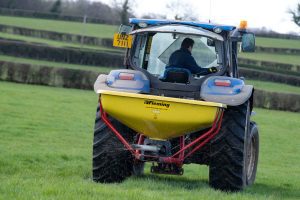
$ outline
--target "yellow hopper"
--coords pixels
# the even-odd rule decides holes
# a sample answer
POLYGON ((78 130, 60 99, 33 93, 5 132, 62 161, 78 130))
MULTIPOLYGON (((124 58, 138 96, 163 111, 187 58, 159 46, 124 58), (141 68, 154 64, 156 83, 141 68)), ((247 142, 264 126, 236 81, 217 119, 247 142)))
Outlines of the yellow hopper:
POLYGON ((195 131, 209 127, 212 125, 216 116, 218 109, 227 107, 224 104, 194 100, 174 98, 159 96, 112 91, 101 91, 100 99, 102 104, 103 110, 107 113, 121 122, 139 133, 154 139, 163 140, 177 137, 195 131))

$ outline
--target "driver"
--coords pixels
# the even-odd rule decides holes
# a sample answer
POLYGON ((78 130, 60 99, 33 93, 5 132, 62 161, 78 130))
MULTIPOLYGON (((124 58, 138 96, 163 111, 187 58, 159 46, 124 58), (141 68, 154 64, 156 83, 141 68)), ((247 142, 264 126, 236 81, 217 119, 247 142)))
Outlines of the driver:
POLYGON ((173 67, 179 68, 183 68, 187 69, 193 74, 206 75, 212 73, 214 73, 218 71, 216 67, 206 68, 201 68, 196 62, 194 58, 191 53, 194 44, 194 40, 190 38, 186 38, 182 41, 181 48, 172 53, 169 59, 169 62, 166 68, 175 68, 173 67))

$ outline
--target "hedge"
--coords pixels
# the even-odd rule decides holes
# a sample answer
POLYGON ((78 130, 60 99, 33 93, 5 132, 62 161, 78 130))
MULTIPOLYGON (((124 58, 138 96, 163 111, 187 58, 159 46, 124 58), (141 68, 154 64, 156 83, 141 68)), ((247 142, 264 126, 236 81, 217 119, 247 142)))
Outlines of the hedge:
MULTIPOLYGON (((98 76, 97 72, 72 69, 55 68, 40 66, 36 66, 25 64, 21 64, 9 62, 0 62, 0 80, 31 84, 35 84, 52 86, 59 87, 75 88, 84 89, 92 89, 94 82, 98 76)), ((296 112, 300 112, 300 95, 298 94, 278 93, 259 90, 255 90, 254 95, 254 105, 258 107, 280 110, 291 111, 296 112)))
POLYGON ((257 32, 256 31, 255 36, 262 37, 272 38, 287 39, 291 39, 296 40, 300 39, 300 36, 296 35, 287 34, 273 33, 267 33, 257 32))
MULTIPOLYGON (((110 38, 101 38, 86 36, 78 35, 74 34, 62 33, 52 31, 48 31, 26 28, 7 25, 1 25, 0 23, 0 32, 1 32, 20 35, 25 36, 35 37, 59 41, 78 43, 82 43, 88 45, 97 45, 109 47, 112 47, 112 39, 110 38)), ((300 55, 300 49, 282 48, 264 47, 260 46, 256 46, 256 52, 272 53, 285 54, 291 54, 300 55)))
POLYGON ((0 23, 0 32, 25 36, 40 38, 52 40, 65 42, 78 43, 88 45, 101 46, 108 47, 112 47, 113 40, 110 38, 101 38, 86 36, 78 35, 74 34, 62 33, 52 31, 48 31, 33 29, 20 27, 5 25, 1 25, 0 23))
POLYGON ((300 77, 296 76, 289 75, 276 73, 265 71, 252 69, 242 68, 240 66, 239 70, 239 74, 247 79, 247 78, 252 79, 264 81, 268 81, 273 82, 283 83, 295 86, 300 86, 300 77))
MULTIPOLYGON (((0 40, 0 53, 17 57, 25 57, 35 59, 39 59, 53 61, 87 65, 104 66, 119 67, 123 66, 123 55, 119 53, 113 52, 86 51, 78 49, 66 48, 58 48, 35 44, 4 40, 0 40)), ((289 75, 276 73, 260 70, 251 69, 243 68, 239 68, 240 75, 247 78, 259 80, 275 82, 284 83, 296 86, 300 86, 300 77, 296 76, 289 75)))
POLYGON ((88 65, 101 66, 123 66, 123 57, 122 53, 108 50, 104 51, 95 51, 76 48, 63 48, 51 47, 46 45, 40 44, 8 40, 0 40, 0 53, 7 55, 18 57, 25 57, 27 58, 45 60, 59 62, 64 62, 74 64, 88 65))
POLYGON ((275 54, 289 54, 300 55, 300 49, 284 48, 280 48, 268 47, 256 46, 256 52, 270 53, 275 54))
POLYGON ((22 83, 43 85, 59 87, 73 88, 86 89, 91 89, 99 73, 93 71, 89 71, 73 69, 59 68, 52 67, 38 66, 26 64, 7 62, 0 61, 0 80, 7 81, 22 83))
POLYGON ((281 63, 267 61, 253 60, 254 59, 239 58, 238 61, 239 65, 242 67, 257 69, 259 69, 273 72, 277 72, 291 75, 300 76, 300 65, 295 65, 291 64, 281 63))
MULTIPOLYGON (((35 18, 46 19, 58 20, 69 21, 83 22, 84 20, 84 16, 68 15, 55 14, 53 13, 41 12, 29 10, 14 9, 0 8, 0 15, 14 16, 23 17, 35 18)), ((119 23, 117 21, 113 19, 109 20, 104 20, 99 18, 95 18, 87 17, 86 20, 87 23, 107 24, 115 24, 119 23)))
POLYGON ((300 95, 298 94, 282 93, 265 91, 261 90, 255 90, 254 95, 254 105, 257 107, 265 108, 270 109, 274 109, 279 110, 296 112, 300 112, 300 95))

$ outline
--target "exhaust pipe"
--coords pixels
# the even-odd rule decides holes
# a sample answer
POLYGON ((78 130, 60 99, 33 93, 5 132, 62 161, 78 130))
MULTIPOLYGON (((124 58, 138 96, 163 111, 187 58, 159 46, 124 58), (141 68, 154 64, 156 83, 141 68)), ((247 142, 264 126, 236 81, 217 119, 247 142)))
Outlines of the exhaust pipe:
POLYGON ((158 153, 160 150, 161 149, 157 146, 149 145, 142 145, 134 144, 133 147, 136 151, 137 150, 145 151, 158 153))

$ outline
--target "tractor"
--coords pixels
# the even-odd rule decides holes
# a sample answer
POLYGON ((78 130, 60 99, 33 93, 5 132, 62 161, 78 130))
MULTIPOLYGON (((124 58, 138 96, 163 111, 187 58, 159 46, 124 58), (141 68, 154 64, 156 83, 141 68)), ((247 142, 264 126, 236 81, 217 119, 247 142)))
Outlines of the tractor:
POLYGON ((239 76, 237 55, 239 51, 248 52, 255 52, 255 37, 253 33, 247 31, 247 22, 242 20, 239 27, 209 23, 185 21, 144 19, 130 18, 130 26, 121 25, 118 32, 114 35, 113 46, 126 48, 123 68, 110 71, 109 75, 99 74, 93 88, 99 97, 94 129, 93 152, 93 180, 102 183, 110 183, 123 182, 127 177, 143 175, 146 162, 150 163, 150 172, 158 174, 184 175, 184 164, 196 164, 207 165, 209 169, 209 184, 212 188, 223 191, 239 191, 254 183, 257 169, 259 146, 258 128, 255 122, 250 119, 253 112, 253 97, 254 89, 252 85, 245 85, 244 78, 239 76), (191 38, 194 42, 192 55, 199 66, 204 69, 216 69, 210 73, 193 73, 185 66, 170 66, 170 57, 180 46, 185 38, 191 38))

